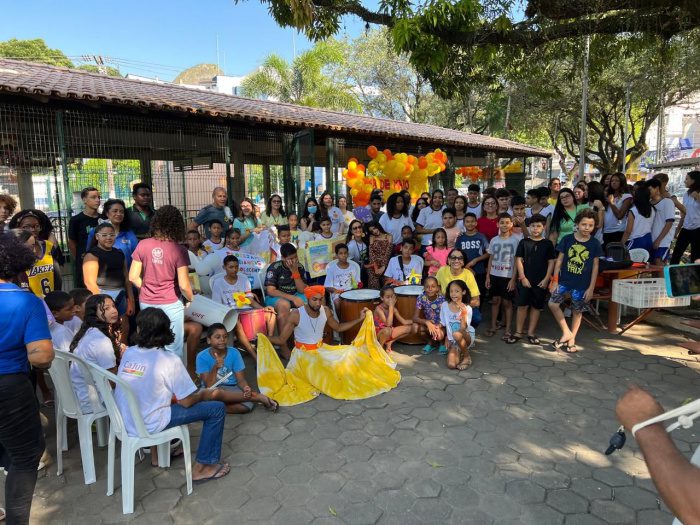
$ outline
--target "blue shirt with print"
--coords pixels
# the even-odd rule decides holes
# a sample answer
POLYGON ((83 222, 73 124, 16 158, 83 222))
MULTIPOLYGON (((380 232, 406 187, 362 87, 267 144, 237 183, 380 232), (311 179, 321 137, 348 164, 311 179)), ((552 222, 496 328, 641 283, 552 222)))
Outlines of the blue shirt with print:
POLYGON ((576 233, 565 236, 561 239, 557 245, 557 251, 564 255, 560 271, 559 284, 570 289, 581 290, 585 290, 590 286, 593 267, 593 261, 603 255, 602 247, 599 241, 593 237, 586 241, 580 241, 576 239, 576 233))
MULTIPOLYGON (((472 235, 469 235, 465 232, 458 236, 455 243, 455 247, 465 252, 468 260, 466 262, 481 256, 486 252, 489 245, 489 241, 484 234, 480 232, 476 232, 472 235)), ((486 270, 486 261, 482 260, 477 263, 473 268, 474 274, 485 274, 486 270)))
MULTIPOLYGON (((218 381, 231 371, 234 373, 225 381, 220 386, 233 386, 237 385, 237 380, 235 374, 245 369, 244 361, 239 351, 233 347, 227 347, 227 353, 224 359, 224 366, 218 370, 216 380, 218 381)), ((198 353, 196 360, 196 373, 200 375, 205 373, 209 373, 216 362, 216 358, 212 354, 212 349, 210 347, 198 353)))

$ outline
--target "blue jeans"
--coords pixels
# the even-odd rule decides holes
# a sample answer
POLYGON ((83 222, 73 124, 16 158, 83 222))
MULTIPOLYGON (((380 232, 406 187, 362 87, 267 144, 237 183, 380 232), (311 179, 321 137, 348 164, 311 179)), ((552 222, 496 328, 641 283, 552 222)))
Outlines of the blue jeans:
POLYGON ((175 339, 173 343, 166 346, 165 349, 174 353, 180 357, 186 365, 184 357, 184 304, 179 300, 170 304, 148 304, 140 301, 140 308, 143 310, 150 307, 159 309, 166 313, 171 322, 170 328, 173 332, 175 339))
POLYGON ((187 408, 175 403, 171 407, 171 418, 166 428, 170 428, 194 422, 203 421, 203 426, 195 460, 201 464, 215 464, 220 462, 222 441, 226 411, 224 403, 220 401, 201 401, 187 408))

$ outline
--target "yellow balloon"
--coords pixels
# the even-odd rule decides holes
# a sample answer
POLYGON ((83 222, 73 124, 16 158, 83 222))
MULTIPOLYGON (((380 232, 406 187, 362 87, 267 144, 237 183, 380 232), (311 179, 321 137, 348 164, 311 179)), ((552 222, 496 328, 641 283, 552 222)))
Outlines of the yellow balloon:
POLYGON ((348 169, 351 170, 355 170, 357 167, 357 162, 353 161, 350 161, 348 164, 348 169))
POLYGON ((357 188, 352 188, 350 191, 350 193, 352 197, 356 197, 360 192, 357 188))
POLYGON ((384 154, 385 153, 379 152, 375 158, 374 160, 380 165, 384 164, 386 161, 386 155, 384 154))

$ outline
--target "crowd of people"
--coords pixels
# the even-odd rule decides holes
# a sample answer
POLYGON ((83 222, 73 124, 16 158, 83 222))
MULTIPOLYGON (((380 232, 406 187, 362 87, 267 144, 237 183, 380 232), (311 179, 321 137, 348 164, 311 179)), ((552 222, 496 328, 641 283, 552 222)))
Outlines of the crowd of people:
MULTIPOLYGON (((689 245, 692 260, 700 258, 700 171, 688 172, 682 200, 667 193, 668 176, 661 174, 630 186, 621 172, 566 189, 557 178, 522 195, 512 190, 469 186, 464 196, 455 188, 424 193, 414 203, 407 191, 392 194, 385 200, 381 189, 372 193, 368 207, 349 210, 347 198, 324 192, 319 199, 307 198, 299 214, 285 211, 281 195, 270 195, 262 213, 248 197, 231 203, 224 188, 214 188, 211 201, 188 224, 176 206, 153 207, 151 187, 140 182, 133 187, 133 206, 115 198, 101 204, 100 192, 91 186, 80 192, 84 209, 69 220, 68 245, 77 270, 73 290, 63 290, 61 270, 64 259, 47 214, 33 208, 16 212, 16 203, 10 195, 0 195, 0 292, 7 292, 0 317, 3 354, 0 359, 0 426, 1 460, 8 470, 8 516, 26 523, 38 465, 45 452, 35 391, 39 388, 43 405, 55 403, 44 374, 55 349, 70 352, 124 378, 136 393, 147 428, 153 432, 190 421, 204 421, 194 472, 196 481, 226 476, 231 467, 220 459, 224 413, 248 413, 257 403, 275 411, 279 402, 250 388, 243 374, 245 366, 239 348, 258 359, 253 339, 239 320, 231 334, 223 324, 204 325, 185 317, 186 305, 202 292, 228 308, 262 311, 263 331, 283 358, 319 347, 327 329, 342 333, 361 323, 366 312, 356 319, 335 319, 345 292, 363 287, 379 293, 372 315, 376 340, 389 353, 394 342, 419 335, 425 343, 423 354, 444 353, 447 368, 463 370, 472 364, 471 350, 484 313, 490 317, 483 335, 491 338, 502 330, 502 340, 511 345, 523 340, 553 351, 577 352, 576 337, 593 294, 602 259, 611 245, 646 251, 646 258, 655 264, 678 263, 689 245), (263 285, 264 297, 254 294, 254 282, 241 272, 239 258, 262 237, 269 240, 270 252, 263 285), (313 240, 332 240, 334 256, 322 277, 313 279, 299 260, 299 250, 313 240), (545 347, 537 334, 538 320, 546 305, 561 329, 560 337, 545 347), (410 315, 399 312, 397 294, 402 286, 421 286, 410 315), (190 272, 212 278, 211 290, 193 285, 190 272), (206 334, 207 347, 199 351, 202 334, 206 334)), ((90 411, 88 384, 77 367, 71 373, 75 391, 85 411, 90 411)), ((124 396, 118 389, 115 394, 128 428, 134 428, 124 396)), ((389 373, 377 392, 398 381, 389 373)))

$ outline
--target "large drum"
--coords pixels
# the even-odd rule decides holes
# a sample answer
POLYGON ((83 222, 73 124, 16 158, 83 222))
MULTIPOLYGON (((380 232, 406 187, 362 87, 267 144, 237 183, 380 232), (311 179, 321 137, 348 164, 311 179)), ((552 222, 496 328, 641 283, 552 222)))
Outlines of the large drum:
MULTIPOLYGON (((367 289, 357 289, 344 292, 340 295, 340 300, 339 319, 341 323, 358 319, 363 308, 367 308, 373 312, 379 302, 380 294, 379 290, 367 289)), ((340 334, 343 345, 352 343, 358 332, 361 325, 360 323, 354 327, 340 334)))
MULTIPOLYGON (((411 320, 416 310, 416 301, 419 295, 423 293, 423 285, 406 285, 393 288, 397 298, 396 307, 401 316, 407 320, 411 320)), ((400 343, 413 344, 425 344, 427 341, 425 335, 419 333, 412 334, 400 339, 400 343)))
POLYGON ((267 323, 268 316, 273 316, 277 314, 270 312, 266 312, 262 309, 249 309, 240 309, 238 319, 240 322, 244 332, 249 341, 253 341, 256 340, 259 334, 267 335, 271 335, 273 334, 268 334, 267 323))

